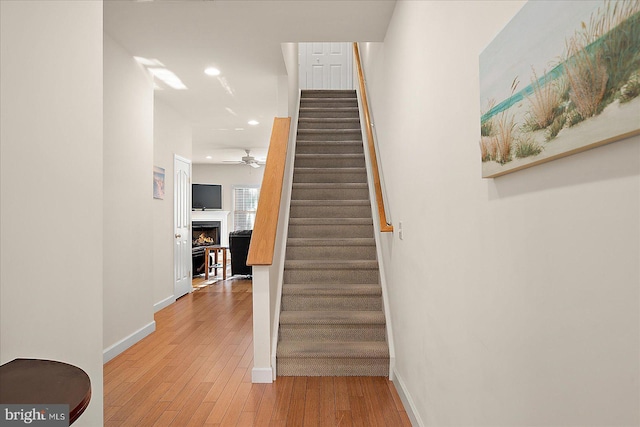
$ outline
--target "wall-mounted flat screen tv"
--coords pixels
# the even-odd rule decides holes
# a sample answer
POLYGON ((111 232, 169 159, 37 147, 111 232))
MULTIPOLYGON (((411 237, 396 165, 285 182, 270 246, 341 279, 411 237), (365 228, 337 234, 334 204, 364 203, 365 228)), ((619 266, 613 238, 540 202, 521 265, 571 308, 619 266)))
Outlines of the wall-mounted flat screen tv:
POLYGON ((222 210, 222 185, 214 184, 192 184, 192 210, 222 210))

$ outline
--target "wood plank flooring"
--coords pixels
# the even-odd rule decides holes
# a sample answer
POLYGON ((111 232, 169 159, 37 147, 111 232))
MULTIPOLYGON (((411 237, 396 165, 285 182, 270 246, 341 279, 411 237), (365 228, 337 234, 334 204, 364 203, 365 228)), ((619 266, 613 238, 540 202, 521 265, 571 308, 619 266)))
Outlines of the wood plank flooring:
POLYGON ((202 287, 155 314, 156 331, 104 365, 104 426, 394 426, 411 426, 409 420, 392 382, 383 377, 278 377, 273 384, 251 384, 251 375, 253 350, 252 339, 252 297, 250 280, 232 278, 202 287))

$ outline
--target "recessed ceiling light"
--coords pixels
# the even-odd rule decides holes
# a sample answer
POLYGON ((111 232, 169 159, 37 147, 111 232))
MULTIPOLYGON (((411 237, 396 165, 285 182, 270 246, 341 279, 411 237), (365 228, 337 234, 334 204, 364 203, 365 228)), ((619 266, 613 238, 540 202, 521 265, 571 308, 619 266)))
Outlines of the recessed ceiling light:
POLYGON ((248 124, 252 126, 255 126, 259 124, 259 122, 255 120, 251 120, 247 122, 249 123, 248 124))
POLYGON ((212 159, 212 156, 206 156, 206 159, 212 159))
POLYGON ((220 70, 216 68, 212 67, 209 67, 204 70, 204 73, 210 76, 217 76, 221 74, 220 70))

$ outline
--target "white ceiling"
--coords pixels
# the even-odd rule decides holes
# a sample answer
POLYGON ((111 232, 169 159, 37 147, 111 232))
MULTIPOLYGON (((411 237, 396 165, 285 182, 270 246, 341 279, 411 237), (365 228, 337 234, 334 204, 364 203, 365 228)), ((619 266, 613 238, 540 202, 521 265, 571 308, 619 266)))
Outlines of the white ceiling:
POLYGON ((149 0, 141 1, 106 0, 104 4, 104 31, 135 56, 158 60, 177 75, 189 89, 180 91, 168 88, 155 91, 156 98, 175 109, 191 124, 193 132, 193 148, 192 159, 194 163, 219 163, 223 161, 238 160, 245 154, 244 149, 252 149, 251 154, 260 159, 266 157, 273 118, 278 115, 278 77, 286 74, 281 48, 282 42, 363 41, 383 41, 396 0, 323 0, 283 0, 279 1, 263 0, 149 0), (207 66, 216 66, 223 73, 217 77, 206 76, 203 71, 207 66), (251 126, 246 123, 252 119, 260 121, 259 126, 251 126))

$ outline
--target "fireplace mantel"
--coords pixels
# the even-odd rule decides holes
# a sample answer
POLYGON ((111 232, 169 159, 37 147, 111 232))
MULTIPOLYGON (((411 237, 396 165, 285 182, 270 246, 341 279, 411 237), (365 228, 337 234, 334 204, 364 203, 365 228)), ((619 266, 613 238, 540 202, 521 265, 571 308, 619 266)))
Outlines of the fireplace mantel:
POLYGON ((192 211, 192 221, 220 221, 220 243, 222 246, 229 247, 228 215, 231 211, 212 210, 207 211, 192 211))

